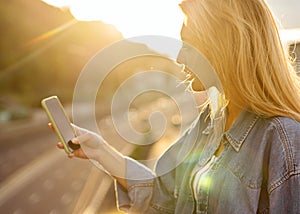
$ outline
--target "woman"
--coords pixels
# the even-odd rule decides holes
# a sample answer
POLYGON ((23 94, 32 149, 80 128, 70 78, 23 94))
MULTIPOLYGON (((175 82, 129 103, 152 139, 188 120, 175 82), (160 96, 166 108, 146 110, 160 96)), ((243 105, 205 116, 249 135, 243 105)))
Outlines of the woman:
MULTIPOLYGON (((299 81, 283 50, 276 26, 271 13, 264 0, 186 0, 179 4, 186 18, 181 33, 183 41, 188 43, 201 52, 209 61, 214 68, 224 88, 227 106, 225 130, 219 137, 215 133, 223 127, 217 118, 208 119, 209 109, 205 110, 185 134, 166 151, 157 163, 155 172, 152 172, 131 159, 123 156, 114 150, 98 135, 83 129, 76 127, 78 136, 72 142, 86 146, 84 150, 78 149, 68 157, 94 158, 110 173, 116 178, 119 209, 132 213, 300 213, 300 90, 299 81), (183 152, 186 147, 191 148, 188 153, 183 152), (121 167, 114 170, 116 164, 121 167)), ((58 147, 63 148, 59 142, 58 147)))

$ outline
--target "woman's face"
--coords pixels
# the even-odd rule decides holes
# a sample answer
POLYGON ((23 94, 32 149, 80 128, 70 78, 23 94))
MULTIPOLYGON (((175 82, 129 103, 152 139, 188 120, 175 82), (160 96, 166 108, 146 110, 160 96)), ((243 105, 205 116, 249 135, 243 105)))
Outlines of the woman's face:
POLYGON ((193 80, 192 85, 193 89, 197 91, 204 90, 205 90, 199 79, 200 78, 194 77, 196 76, 194 72, 189 69, 192 68, 196 66, 197 62, 197 52, 198 52, 195 46, 196 44, 196 38, 191 30, 191 27, 189 26, 187 21, 185 21, 182 26, 181 33, 182 47, 178 55, 177 60, 178 63, 186 65, 185 70, 186 73, 188 77, 188 80, 193 80))
POLYGON ((181 30, 181 40, 186 43, 187 43, 192 46, 196 46, 196 37, 193 32, 192 29, 192 27, 190 23, 189 23, 187 18, 186 18, 183 23, 181 30))

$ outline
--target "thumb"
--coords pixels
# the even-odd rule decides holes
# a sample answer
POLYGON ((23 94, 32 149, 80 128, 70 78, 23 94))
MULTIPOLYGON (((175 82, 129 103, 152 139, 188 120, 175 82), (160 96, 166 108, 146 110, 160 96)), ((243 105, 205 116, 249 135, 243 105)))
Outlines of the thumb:
POLYGON ((82 133, 80 130, 81 134, 77 135, 76 137, 72 139, 72 142, 75 144, 82 144, 91 140, 92 137, 89 133, 89 132, 82 133))
POLYGON ((87 130, 76 125, 72 123, 71 124, 71 125, 74 130, 76 136, 79 136, 84 134, 88 132, 87 130))
POLYGON ((75 140, 73 139, 69 141, 68 140, 68 145, 71 149, 75 151, 76 150, 81 148, 80 144, 79 143, 75 138, 75 140))
POLYGON ((98 149, 100 145, 104 143, 104 139, 99 135, 93 132, 89 131, 86 130, 86 132, 78 136, 72 140, 76 144, 82 144, 80 145, 85 146, 96 149, 97 147, 98 149))

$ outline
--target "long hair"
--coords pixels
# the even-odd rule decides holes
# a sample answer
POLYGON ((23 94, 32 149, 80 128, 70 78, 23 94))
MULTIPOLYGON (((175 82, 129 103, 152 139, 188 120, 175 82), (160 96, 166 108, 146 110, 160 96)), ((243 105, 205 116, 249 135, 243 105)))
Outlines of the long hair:
POLYGON ((180 5, 193 34, 196 40, 196 45, 194 45, 200 52, 206 56, 218 74, 229 102, 244 108, 246 107, 257 114, 263 117, 284 116, 290 117, 300 121, 300 80, 290 62, 287 53, 283 48, 276 24, 268 6, 264 0, 184 0, 180 5))

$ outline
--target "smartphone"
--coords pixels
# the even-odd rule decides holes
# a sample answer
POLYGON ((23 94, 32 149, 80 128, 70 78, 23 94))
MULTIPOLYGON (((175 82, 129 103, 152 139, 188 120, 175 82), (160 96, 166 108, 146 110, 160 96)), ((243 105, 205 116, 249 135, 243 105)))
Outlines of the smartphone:
POLYGON ((52 96, 47 98, 46 98, 41 101, 41 104, 45 111, 50 121, 51 122, 55 132, 57 135, 61 143, 63 144, 65 152, 68 154, 73 152, 75 150, 80 148, 80 145, 74 144, 70 141, 76 136, 75 133, 74 128, 71 126, 71 122, 64 109, 62 104, 57 96, 52 96))

